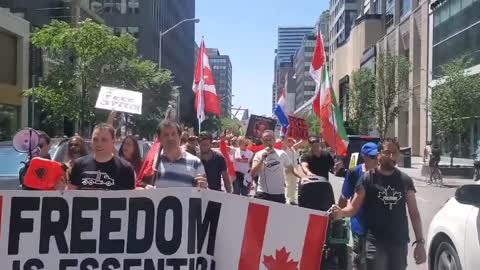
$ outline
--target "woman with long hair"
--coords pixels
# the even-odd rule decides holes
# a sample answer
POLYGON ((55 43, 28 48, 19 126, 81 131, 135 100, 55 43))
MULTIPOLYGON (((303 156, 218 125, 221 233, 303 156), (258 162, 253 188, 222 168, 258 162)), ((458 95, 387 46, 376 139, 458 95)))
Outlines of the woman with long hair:
POLYGON ((142 159, 141 157, 139 144, 137 139, 133 135, 129 135, 124 138, 124 139, 120 147, 119 152, 119 156, 123 158, 129 162, 133 167, 136 174, 138 174, 141 168, 142 164, 142 159))

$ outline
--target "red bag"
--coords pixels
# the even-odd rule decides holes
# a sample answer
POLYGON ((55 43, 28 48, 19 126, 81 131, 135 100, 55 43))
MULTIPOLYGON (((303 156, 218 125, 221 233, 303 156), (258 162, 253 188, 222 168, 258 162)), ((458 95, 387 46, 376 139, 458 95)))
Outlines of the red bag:
POLYGON ((60 178, 65 174, 60 162, 53 161, 46 159, 36 157, 31 160, 25 176, 23 185, 29 188, 36 190, 54 190, 56 184, 62 179, 60 178))

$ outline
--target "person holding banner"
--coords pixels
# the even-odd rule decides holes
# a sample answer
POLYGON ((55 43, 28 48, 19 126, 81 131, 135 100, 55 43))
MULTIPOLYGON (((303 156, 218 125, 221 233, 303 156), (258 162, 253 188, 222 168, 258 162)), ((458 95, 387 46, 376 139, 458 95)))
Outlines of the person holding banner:
POLYGON ((205 170, 201 161, 198 157, 189 153, 180 146, 181 127, 177 123, 170 120, 165 120, 160 123, 158 131, 158 136, 161 143, 153 163, 153 177, 145 177, 140 185, 140 189, 179 187, 191 187, 208 188, 205 174, 205 170))
POLYGON ((102 123, 95 126, 92 135, 92 149, 93 155, 85 156, 74 160, 68 179, 69 181, 67 189, 71 190, 80 189, 115 190, 127 190, 135 188, 135 177, 133 168, 127 161, 115 155, 115 145, 114 147, 115 132, 114 128, 110 125, 102 123))
POLYGON ((425 242, 422 229, 422 223, 416 200, 414 183, 408 175, 396 168, 396 161, 399 155, 400 148, 396 139, 385 139, 381 144, 381 148, 378 154, 379 167, 365 173, 357 183, 353 197, 345 207, 341 208, 336 205, 332 206, 332 213, 335 219, 354 216, 360 209, 364 210, 364 218, 366 245, 366 261, 368 270, 407 270, 407 260, 408 248, 410 240, 408 216, 410 219, 416 240, 412 244, 415 248, 413 253, 416 264, 423 264, 426 260, 425 242))
POLYGON ((306 175, 310 176, 314 175, 323 177, 326 179, 328 179, 329 172, 333 170, 334 164, 334 160, 330 153, 323 150, 325 146, 318 137, 309 137, 310 153, 302 156, 301 162, 301 166, 303 171, 306 175))
POLYGON ((273 131, 269 130, 263 131, 262 140, 265 149, 261 150, 255 154, 252 165, 251 174, 259 177, 255 198, 267 200, 282 203, 286 203, 285 192, 285 172, 290 173, 301 179, 301 177, 295 171, 293 165, 285 151, 274 148, 275 138, 273 131))

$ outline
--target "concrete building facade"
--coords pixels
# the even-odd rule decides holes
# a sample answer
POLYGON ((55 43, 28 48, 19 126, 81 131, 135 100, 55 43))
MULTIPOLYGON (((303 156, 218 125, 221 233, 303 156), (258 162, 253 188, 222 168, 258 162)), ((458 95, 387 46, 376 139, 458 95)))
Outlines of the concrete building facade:
POLYGON ((0 67, 0 141, 6 140, 10 140, 16 131, 21 128, 28 126, 28 99, 22 96, 22 91, 28 89, 29 79, 29 45, 30 27, 29 22, 11 13, 9 9, 0 8, 0 59, 2 59, 2 64, 0 67))
MULTIPOLYGON (((388 136, 397 137, 402 147, 411 147, 413 155, 421 155, 426 142, 431 131, 425 102, 428 96, 428 51, 429 22, 428 18, 429 8, 427 0, 366 0, 361 2, 361 13, 356 19, 347 40, 335 48, 330 47, 330 58, 332 84, 345 116, 348 110, 349 96, 348 91, 352 72, 364 67, 376 72, 376 63, 378 54, 387 52, 391 54, 405 56, 411 64, 411 69, 408 86, 412 93, 407 103, 402 106, 400 114, 391 127, 388 136)), ((335 42, 331 39, 330 46, 335 42)))
POLYGON ((402 0, 393 2, 393 6, 386 5, 387 13, 385 24, 386 30, 386 34, 378 43, 377 50, 381 52, 388 52, 397 55, 401 55, 407 58, 411 65, 411 69, 408 86, 411 91, 410 98, 408 104, 404 104, 390 132, 390 135, 397 137, 402 147, 412 147, 412 155, 422 155, 431 130, 428 124, 428 111, 425 103, 428 95, 428 56, 429 50, 428 46, 429 26, 428 13, 429 15, 429 5, 427 0, 420 0, 406 1, 402 0))
POLYGON ((216 89, 221 108, 222 117, 231 118, 232 98, 232 65, 229 56, 220 54, 220 51, 216 48, 207 48, 207 54, 209 58, 209 63, 212 70, 216 89))

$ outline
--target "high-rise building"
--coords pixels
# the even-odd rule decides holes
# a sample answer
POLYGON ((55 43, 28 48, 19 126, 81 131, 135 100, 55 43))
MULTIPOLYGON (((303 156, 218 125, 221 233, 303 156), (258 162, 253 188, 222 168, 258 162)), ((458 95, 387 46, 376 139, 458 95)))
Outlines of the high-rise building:
POLYGON ((315 27, 279 27, 278 30, 278 45, 277 45, 274 68, 274 83, 272 89, 272 111, 274 110, 275 106, 280 95, 284 89, 285 78, 285 74, 289 69, 293 67, 293 57, 297 51, 302 45, 305 35, 312 33, 315 27))
POLYGON ((231 114, 232 102, 232 65, 230 59, 228 55, 222 55, 217 48, 208 48, 207 53, 211 70, 212 70, 216 89, 221 108, 222 117, 226 117, 230 118, 231 114))
MULTIPOLYGON (((379 53, 386 53, 405 57, 411 64, 411 69, 408 81, 408 87, 412 92, 407 101, 402 104, 398 116, 390 126, 387 136, 398 138, 401 147, 411 147, 413 155, 421 155, 426 142, 431 134, 431 126, 428 122, 429 114, 425 105, 428 95, 428 50, 429 22, 428 18, 429 8, 429 1, 425 0, 416 1, 406 0, 363 0, 358 10, 361 11, 353 23, 347 39, 342 43, 336 42, 335 37, 331 35, 330 45, 330 66, 332 87, 336 91, 337 99, 344 112, 344 120, 348 121, 349 109, 349 86, 351 82, 351 73, 361 68, 370 69, 375 74, 377 61, 379 53)), ((372 119, 370 135, 377 135, 374 118, 372 119)), ((336 31, 335 26, 330 25, 330 29, 336 31)), ((332 0, 331 3, 337 4, 337 0, 332 0)))
POLYGON ((330 38, 329 30, 330 20, 330 11, 328 10, 324 10, 326 11, 323 11, 319 18, 317 22, 317 26, 316 26, 320 31, 322 33, 322 37, 324 44, 324 46, 328 46, 330 38))
POLYGON ((331 50, 335 50, 335 49, 343 44, 349 37, 352 26, 360 12, 361 0, 330 0, 330 22, 329 26, 330 32, 330 43, 331 50))
POLYGON ((310 33, 315 29, 312 27, 278 27, 278 41, 277 52, 278 64, 290 62, 291 58, 302 44, 305 35, 310 33))
POLYGON ((316 43, 316 34, 312 33, 305 36, 302 45, 295 55, 294 60, 294 65, 296 81, 295 96, 295 110, 300 107, 314 96, 315 92, 315 84, 314 80, 310 77, 309 71, 311 64, 313 53, 316 43))
POLYGON ((0 58, 2 63, 0 66, 0 141, 10 140, 16 131, 21 128, 29 125, 28 118, 28 99, 22 96, 22 91, 28 89, 29 77, 28 78, 29 59, 28 55, 29 51, 29 45, 30 27, 29 22, 11 13, 8 9, 0 8, 0 58))
MULTIPOLYGON (((190 19, 195 17, 195 0, 178 0, 174 1, 160 0, 89 0, 91 9, 101 16, 107 25, 112 28, 114 32, 119 34, 128 32, 138 39, 139 54, 145 58, 158 63, 160 50, 160 33, 165 31, 184 19, 190 19)), ((192 125, 194 120, 193 111, 193 93, 192 89, 194 60, 194 34, 195 28, 194 23, 185 23, 162 37, 161 60, 162 67, 171 70, 174 76, 175 83, 179 86, 180 98, 180 120, 188 125, 192 125)))
MULTIPOLYGON (((467 68, 466 73, 472 76, 480 76, 480 1, 476 0, 458 0, 440 1, 438 0, 431 3, 430 21, 431 25, 429 66, 430 84, 432 91, 435 91, 435 87, 442 82, 440 71, 440 67, 445 64, 450 62, 459 57, 466 56, 470 58, 467 68)), ((480 133, 480 118, 477 116, 467 120, 469 133, 459 135, 458 141, 447 142, 452 145, 444 145, 441 149, 451 149, 452 146, 460 143, 462 147, 457 155, 466 158, 471 158, 470 154, 474 152, 479 147, 480 133)), ((441 141, 435 131, 435 118, 429 121, 432 128, 431 139, 435 141, 441 141)))

